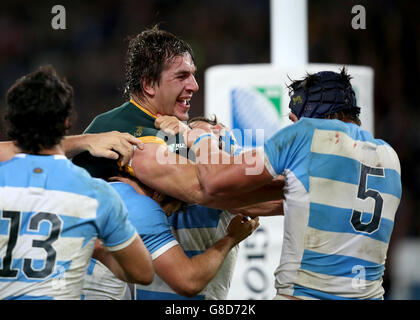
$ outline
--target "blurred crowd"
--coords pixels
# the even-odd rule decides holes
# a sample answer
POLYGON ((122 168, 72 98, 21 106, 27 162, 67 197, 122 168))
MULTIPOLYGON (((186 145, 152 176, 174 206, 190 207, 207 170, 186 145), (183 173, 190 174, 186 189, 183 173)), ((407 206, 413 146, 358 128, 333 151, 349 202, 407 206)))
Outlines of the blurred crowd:
MULTIPOLYGON (((189 42, 193 48, 198 69, 197 80, 202 89, 193 98, 191 116, 202 115, 204 108, 204 72, 209 66, 221 64, 270 63, 270 0, 231 0, 195 1, 191 0, 91 1, 60 1, 66 10, 66 30, 54 30, 51 26, 51 9, 56 3, 49 1, 35 2, 3 0, 0 5, 0 139, 7 140, 7 131, 3 121, 5 109, 4 97, 7 89, 16 79, 43 64, 52 64, 74 86, 76 109, 70 134, 81 133, 95 115, 123 103, 122 90, 124 83, 124 57, 127 46, 127 37, 160 22, 162 28, 172 32, 189 42)), ((420 153, 420 114, 416 97, 420 64, 419 42, 420 30, 419 16, 420 6, 419 1, 317 0, 308 0, 308 18, 309 62, 371 66, 374 70, 375 135, 390 143, 396 150, 400 158, 402 170, 403 194, 390 246, 388 265, 392 262, 393 249, 400 240, 410 238, 420 238, 420 169, 417 158, 420 153), (351 8, 358 3, 366 8, 366 30, 351 29, 351 8)), ((391 282, 387 266, 384 278, 384 288, 389 288, 391 282)))

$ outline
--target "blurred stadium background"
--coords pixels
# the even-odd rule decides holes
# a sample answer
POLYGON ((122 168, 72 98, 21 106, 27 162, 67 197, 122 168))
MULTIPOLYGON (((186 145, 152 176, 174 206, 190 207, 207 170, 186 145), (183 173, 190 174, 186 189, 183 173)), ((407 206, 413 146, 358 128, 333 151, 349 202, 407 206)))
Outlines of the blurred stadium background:
MULTIPOLYGON (((192 101, 191 117, 204 114, 204 71, 211 66, 225 64, 270 63, 270 0, 221 0, 195 1, 191 0, 91 1, 20 1, 2 0, 0 6, 0 140, 7 140, 7 134, 4 121, 5 106, 4 99, 7 88, 19 77, 44 64, 52 64, 74 86, 76 107, 71 134, 81 133, 95 115, 123 103, 122 90, 124 82, 124 57, 127 45, 126 37, 161 22, 161 27, 178 35, 190 43, 194 50, 198 69, 197 80, 201 88, 192 101), (54 30, 51 26, 51 8, 58 3, 66 8, 66 30, 54 30)), ((420 115, 417 95, 420 64, 419 40, 420 36, 420 2, 412 0, 380 0, 376 1, 360 0, 308 0, 308 59, 310 63, 327 63, 370 66, 374 71, 374 81, 375 135, 390 143, 399 154, 402 168, 403 196, 397 215, 384 277, 384 284, 387 299, 420 299, 420 192, 420 166, 418 162, 420 154, 420 115), (352 15, 351 10, 354 5, 363 5, 366 9, 366 30, 354 30, 351 26, 352 15)))

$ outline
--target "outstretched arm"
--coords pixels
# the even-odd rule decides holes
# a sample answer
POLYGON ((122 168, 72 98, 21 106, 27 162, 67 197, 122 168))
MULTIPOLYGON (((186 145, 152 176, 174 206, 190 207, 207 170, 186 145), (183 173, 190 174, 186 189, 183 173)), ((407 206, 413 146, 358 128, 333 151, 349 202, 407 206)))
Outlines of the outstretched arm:
MULTIPOLYGON (((122 133, 115 131, 110 132, 93 134, 86 134, 70 136, 66 136, 62 141, 63 148, 67 157, 71 158, 84 151, 89 151, 92 156, 109 158, 114 160, 121 159, 121 165, 124 165, 128 163, 133 154, 134 150, 133 146, 135 146, 142 150, 144 143, 128 133, 122 133)), ((15 154, 19 152, 17 148, 12 141, 7 141, 3 142, 0 142, 0 162, 10 160, 15 154)))
POLYGON ((202 189, 205 194, 217 196, 219 199, 225 192, 231 196, 257 188, 268 183, 272 180, 271 174, 265 169, 265 155, 263 150, 259 148, 246 152, 241 153, 233 158, 231 154, 221 150, 220 141, 220 131, 208 126, 191 128, 173 116, 160 116, 155 121, 155 126, 169 134, 182 133, 188 146, 195 154, 196 172, 202 189))
POLYGON ((235 214, 240 214, 252 217, 259 216, 265 216, 284 215, 283 203, 283 199, 277 200, 268 201, 247 206, 239 208, 231 209, 230 208, 229 212, 235 214))
MULTIPOLYGON (((136 150, 131 165, 135 175, 140 181, 153 189, 189 203, 198 203, 208 207, 224 209, 229 209, 241 207, 259 202, 280 199, 283 197, 282 188, 284 184, 283 180, 274 183, 270 175, 263 177, 269 181, 264 185, 260 182, 247 187, 235 186, 231 194, 229 189, 213 193, 208 192, 207 186, 198 179, 197 170, 197 166, 192 162, 173 153, 169 152, 165 145, 154 143, 146 143, 143 150, 136 150)), ((230 183, 227 177, 222 175, 220 177, 220 183, 230 183)), ((263 180, 257 174, 251 177, 263 180)), ((220 166, 226 166, 221 163, 220 166)))
POLYGON ((67 157, 71 158, 82 152, 87 151, 93 156, 98 157, 103 157, 116 160, 121 156, 121 165, 124 165, 128 163, 133 154, 134 150, 133 146, 136 146, 141 149, 143 148, 143 143, 133 136, 128 133, 124 133, 114 131, 95 134, 87 134, 68 136, 63 139, 63 146, 67 157))

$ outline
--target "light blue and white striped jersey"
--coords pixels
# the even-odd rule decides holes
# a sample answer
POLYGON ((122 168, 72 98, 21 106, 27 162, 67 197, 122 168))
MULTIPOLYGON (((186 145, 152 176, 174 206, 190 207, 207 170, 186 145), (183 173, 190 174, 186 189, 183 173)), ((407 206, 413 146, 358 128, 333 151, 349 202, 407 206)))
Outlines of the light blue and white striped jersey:
MULTIPOLYGON (((112 182, 110 184, 118 193, 124 202, 128 210, 128 219, 134 226, 151 255, 153 260, 174 246, 179 245, 172 232, 166 215, 157 202, 149 197, 137 193, 133 187, 128 184, 121 182, 112 182)), ((83 288, 83 298, 87 300, 120 300, 126 298, 127 284, 114 276, 112 272, 95 259, 91 259, 91 262, 85 276, 85 282, 83 288)))
POLYGON ((60 155, 42 156, 19 154, 9 161, 0 163, 0 299, 80 299, 84 275, 90 261, 96 238, 101 238, 109 250, 119 250, 129 245, 135 238, 135 228, 127 221, 127 210, 116 192, 102 180, 92 178, 85 170, 73 165, 71 161, 60 155))
MULTIPOLYGON (((190 205, 186 211, 172 214, 169 218, 169 222, 176 238, 185 252, 187 256, 191 257, 202 253, 216 242, 226 235, 226 229, 234 215, 228 212, 216 209, 209 208, 198 205, 190 205)), ((190 298, 180 295, 175 292, 162 280, 156 275, 152 284, 147 286, 136 285, 136 299, 143 300, 223 300, 227 297, 230 286, 239 246, 235 246, 228 254, 214 278, 208 284, 197 296, 190 298)))
POLYGON ((286 181, 284 192, 284 236, 281 260, 275 272, 277 293, 291 295, 305 299, 383 299, 382 279, 388 246, 394 224, 394 219, 402 194, 399 159, 394 150, 384 141, 376 139, 356 125, 335 120, 301 118, 300 121, 281 130, 265 143, 266 168, 275 176, 284 173, 286 181))

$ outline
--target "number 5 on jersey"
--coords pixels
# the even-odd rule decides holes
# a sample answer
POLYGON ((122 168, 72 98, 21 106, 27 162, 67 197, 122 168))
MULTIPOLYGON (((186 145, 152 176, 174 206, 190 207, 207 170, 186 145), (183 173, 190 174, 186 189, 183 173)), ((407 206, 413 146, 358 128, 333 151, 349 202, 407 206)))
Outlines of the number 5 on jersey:
POLYGON ((363 200, 369 198, 373 198, 375 202, 372 219, 367 223, 362 223, 362 213, 354 209, 353 210, 351 219, 351 223, 355 230, 371 234, 376 231, 379 227, 381 217, 382 213, 383 203, 383 199, 381 195, 378 191, 371 189, 367 189, 367 181, 368 175, 372 175, 381 177, 385 177, 384 170, 383 168, 375 168, 371 167, 361 164, 361 170, 359 182, 358 191, 357 197, 363 200))

